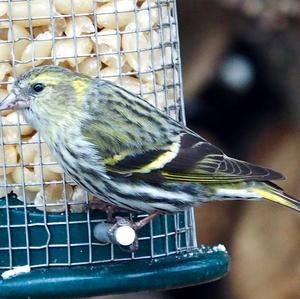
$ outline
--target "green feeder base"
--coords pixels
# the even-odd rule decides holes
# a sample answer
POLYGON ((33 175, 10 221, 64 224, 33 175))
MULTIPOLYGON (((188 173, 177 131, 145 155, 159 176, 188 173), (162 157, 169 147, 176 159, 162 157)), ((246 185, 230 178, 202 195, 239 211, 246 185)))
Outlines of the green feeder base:
POLYGON ((26 207, 11 194, 8 199, 0 199, 0 275, 7 274, 10 269, 28 265, 29 272, 5 279, 0 277, 0 298, 36 298, 79 297, 134 292, 146 290, 168 289, 203 283, 218 279, 227 273, 229 268, 229 257, 223 246, 195 248, 190 239, 190 234, 193 220, 188 220, 188 212, 178 214, 159 217, 139 231, 139 250, 133 253, 111 244, 100 244, 93 236, 92 231, 96 224, 106 219, 106 215, 98 211, 96 212, 72 214, 67 213, 44 213, 33 208, 26 207))
POLYGON ((64 267, 58 268, 53 268, 35 269, 28 273, 19 276, 4 280, 0 280, 0 294, 1 298, 35 298, 82 297, 100 295, 134 292, 148 290, 169 289, 209 282, 218 279, 227 273, 229 266, 229 259, 228 254, 224 251, 208 247, 203 247, 192 251, 162 258, 158 258, 149 260, 139 260, 122 262, 91 266, 80 266, 69 268, 64 267))

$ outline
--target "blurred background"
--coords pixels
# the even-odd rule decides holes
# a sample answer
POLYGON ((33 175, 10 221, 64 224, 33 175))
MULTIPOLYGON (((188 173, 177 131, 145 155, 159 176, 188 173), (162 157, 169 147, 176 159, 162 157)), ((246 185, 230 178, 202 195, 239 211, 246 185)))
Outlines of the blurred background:
MULTIPOLYGON (((229 155, 273 168, 284 173, 289 179, 278 183, 291 195, 300 198, 300 0, 195 0, 183 1, 177 0, 180 35, 187 122, 188 126, 219 146, 229 155)), ((300 216, 295 212, 269 203, 259 202, 219 202, 207 204, 195 210, 197 223, 198 242, 210 245, 225 244, 232 258, 232 268, 228 276, 222 280, 205 285, 182 289, 169 292, 128 295, 128 298, 195 298, 272 299, 300 299, 300 216)), ((110 298, 127 298, 123 296, 110 298)))
MULTIPOLYGON (((229 155, 271 167, 284 173, 289 180, 279 183, 287 192, 296 197, 300 197, 300 47, 300 0, 237 0, 193 1, 177 1, 178 5, 184 80, 187 122, 189 126, 222 148, 229 155)), ((271 299, 300 299, 300 216, 294 212, 265 202, 224 202, 208 204, 196 209, 198 242, 211 245, 222 243, 226 245, 232 257, 232 268, 228 277, 220 281, 203 286, 172 292, 172 298, 182 298, 189 293, 202 298, 271 299)))

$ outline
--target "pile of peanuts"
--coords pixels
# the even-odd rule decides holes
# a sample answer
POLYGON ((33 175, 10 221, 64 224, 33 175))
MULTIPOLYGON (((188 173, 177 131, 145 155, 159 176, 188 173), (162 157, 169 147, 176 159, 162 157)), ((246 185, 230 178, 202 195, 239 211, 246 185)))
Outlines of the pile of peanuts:
MULTIPOLYGON (((30 0, 13 2, 0 1, 0 101, 7 95, 15 78, 33 66, 49 64, 57 64, 90 76, 97 76, 116 83, 141 96, 161 109, 165 109, 171 116, 175 117, 175 110, 169 109, 171 105, 176 106, 179 96, 179 80, 178 73, 174 66, 178 58, 173 42, 176 38, 175 24, 168 5, 157 4, 157 0, 87 0, 30 0)), ((51 212, 62 212, 66 210, 66 204, 71 212, 82 212, 88 197, 84 191, 69 180, 65 183, 63 171, 56 162, 49 149, 32 127, 30 127, 19 113, 12 111, 2 111, 1 115, 0 178, 0 198, 12 191, 17 194, 18 198, 39 209, 51 212)))

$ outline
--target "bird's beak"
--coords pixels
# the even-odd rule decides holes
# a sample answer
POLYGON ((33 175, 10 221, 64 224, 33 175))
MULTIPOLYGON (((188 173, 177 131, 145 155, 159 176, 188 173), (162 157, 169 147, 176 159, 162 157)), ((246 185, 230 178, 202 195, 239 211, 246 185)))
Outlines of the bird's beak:
POLYGON ((27 107, 27 103, 25 101, 17 99, 15 94, 14 93, 10 93, 9 95, 0 102, 0 111, 10 109, 21 109, 27 107))

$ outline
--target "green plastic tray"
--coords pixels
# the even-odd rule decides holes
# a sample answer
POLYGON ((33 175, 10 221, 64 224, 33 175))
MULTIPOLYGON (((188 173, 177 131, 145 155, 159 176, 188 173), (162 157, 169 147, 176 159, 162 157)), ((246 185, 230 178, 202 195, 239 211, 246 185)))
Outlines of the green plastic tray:
POLYGON ((9 279, 0 281, 0 293, 1 298, 35 298, 82 297, 87 296, 136 292, 146 290, 169 289, 198 284, 215 280, 227 273, 229 265, 229 260, 227 252, 215 251, 207 247, 199 250, 196 249, 187 254, 181 254, 150 260, 140 260, 112 263, 94 266, 84 266, 68 268, 54 268, 36 269, 27 274, 22 275, 9 279))

